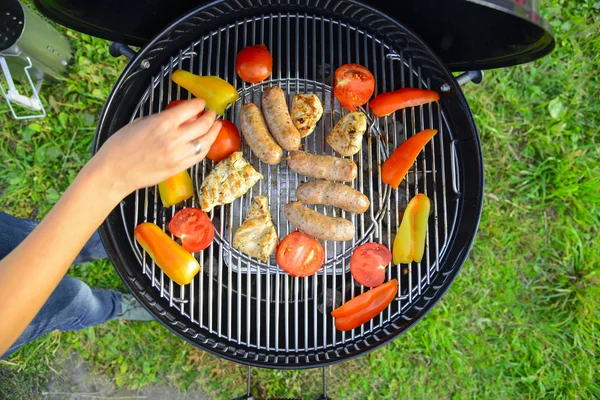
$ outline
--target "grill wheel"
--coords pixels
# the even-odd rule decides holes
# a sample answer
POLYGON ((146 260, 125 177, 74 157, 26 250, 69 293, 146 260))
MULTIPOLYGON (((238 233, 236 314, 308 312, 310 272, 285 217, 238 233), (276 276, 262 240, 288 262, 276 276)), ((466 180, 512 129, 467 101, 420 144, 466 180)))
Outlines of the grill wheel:
MULTIPOLYGON (((370 120, 361 151, 353 157, 360 172, 351 185, 371 198, 371 208, 359 216, 323 206, 314 206, 321 213, 349 218, 357 229, 352 242, 322 242, 326 251, 326 265, 314 277, 292 278, 278 269, 274 256, 266 263, 251 259, 231 247, 232 237, 244 218, 253 195, 267 195, 280 240, 294 229, 283 215, 284 204, 295 199, 295 188, 308 179, 289 170, 285 161, 275 167, 264 164, 243 144, 244 155, 265 177, 245 195, 228 206, 217 207, 210 215, 216 230, 214 245, 195 255, 204 269, 189 286, 174 284, 133 240, 133 228, 141 222, 152 221, 165 229, 180 205, 165 209, 158 199, 156 187, 139 190, 127 197, 102 226, 100 234, 117 271, 137 298, 169 329, 195 345, 236 362, 272 368, 303 368, 327 365, 372 350, 407 330, 432 308, 448 288, 467 257, 480 217, 483 187, 483 165, 479 140, 470 110, 455 80, 441 63, 418 38, 392 19, 360 3, 344 0, 329 2, 302 0, 293 4, 269 4, 253 7, 226 0, 199 8, 168 27, 129 64, 107 101, 96 135, 94 151, 114 132, 133 119, 162 111, 170 101, 191 97, 169 79, 174 70, 184 69, 200 75, 218 75, 235 86, 241 97, 223 116, 239 125, 239 109, 248 102, 259 104, 262 90, 277 85, 287 93, 289 105, 294 93, 316 93, 323 102, 324 114, 315 132, 301 141, 304 149, 315 154, 334 154, 324 138, 344 112, 332 94, 333 71, 344 63, 361 63, 376 76, 376 94, 404 87, 431 88, 438 91, 446 83, 440 102, 400 111, 389 117, 370 120), (374 240, 391 248, 406 203, 418 193, 425 193, 432 201, 432 215, 429 220, 426 255, 421 263, 388 267, 386 280, 398 277, 399 295, 381 315, 351 332, 336 332, 330 310, 365 291, 349 274, 350 255, 357 246, 374 240), (440 131, 428 144, 397 191, 380 182, 380 165, 405 138, 430 127, 440 131), (271 79, 256 85, 245 84, 235 74, 235 56, 243 47, 265 43, 275 59, 271 79)), ((190 170, 197 189, 214 165, 207 159, 190 170)), ((189 199, 184 206, 195 206, 196 199, 189 199)))

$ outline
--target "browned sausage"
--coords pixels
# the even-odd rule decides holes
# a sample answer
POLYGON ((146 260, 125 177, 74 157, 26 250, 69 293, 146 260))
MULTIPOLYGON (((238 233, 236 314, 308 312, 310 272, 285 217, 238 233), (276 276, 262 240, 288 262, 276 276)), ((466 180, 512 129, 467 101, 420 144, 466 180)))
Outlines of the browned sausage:
POLYGON ((273 165, 278 164, 281 160, 283 156, 283 151, 273 138, 267 129, 265 122, 260 110, 256 104, 250 103, 242 107, 240 113, 241 128, 243 136, 255 155, 262 161, 268 164, 273 165))
POLYGON ((285 94, 281 88, 277 87, 272 87, 265 90, 262 95, 262 110, 269 129, 274 138, 281 147, 288 151, 297 150, 301 144, 301 136, 298 130, 293 123, 291 119, 286 101, 285 94))
POLYGON ((287 158, 288 166, 294 171, 307 176, 317 179, 324 179, 334 181, 352 181, 357 175, 357 166, 351 159, 345 159, 327 155, 317 155, 301 151, 292 151, 287 158))
POLYGON ((296 228, 310 236, 323 240, 340 241, 345 241, 353 239, 355 232, 355 228, 351 221, 343 218, 326 216, 303 205, 299 202, 295 201, 287 204, 284 209, 284 215, 296 228))
POLYGON ((342 183, 332 182, 324 180, 313 180, 299 185, 296 190, 296 196, 299 201, 309 204, 323 204, 341 208, 352 213, 362 214, 369 208, 370 202, 367 196, 355 189, 342 183))

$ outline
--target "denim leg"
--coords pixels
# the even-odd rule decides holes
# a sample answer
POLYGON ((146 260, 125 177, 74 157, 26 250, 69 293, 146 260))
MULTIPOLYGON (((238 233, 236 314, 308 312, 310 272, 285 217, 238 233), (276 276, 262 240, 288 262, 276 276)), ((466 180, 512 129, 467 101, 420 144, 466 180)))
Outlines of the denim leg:
POLYGON ((86 284, 75 278, 69 276, 65 276, 30 324, 8 351, 1 358, 5 358, 25 344, 38 338, 45 334, 54 330, 78 330, 103 323, 121 313, 121 293, 112 290, 96 289, 90 289, 86 284))
MULTIPOLYGON (((28 219, 17 218, 0 211, 0 259, 3 258, 21 243, 39 223, 28 219)), ((75 259, 74 264, 92 261, 99 259, 106 258, 107 256, 99 236, 96 231, 75 259)))

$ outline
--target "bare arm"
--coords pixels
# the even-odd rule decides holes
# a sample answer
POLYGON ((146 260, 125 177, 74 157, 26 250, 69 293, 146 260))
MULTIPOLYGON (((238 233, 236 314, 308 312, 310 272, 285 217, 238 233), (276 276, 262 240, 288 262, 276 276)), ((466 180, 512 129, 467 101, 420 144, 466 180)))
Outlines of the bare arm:
POLYGON ((4 354, 32 320, 56 287, 83 246, 119 201, 135 189, 153 185, 199 162, 206 155, 220 128, 220 123, 213 124, 216 115, 209 111, 193 123, 182 125, 204 107, 203 100, 193 100, 155 116, 132 123, 115 134, 80 172, 59 201, 33 232, 14 250, 0 261, 0 355, 4 354), (201 142, 203 150, 198 155, 194 154, 194 143, 197 139, 201 142))

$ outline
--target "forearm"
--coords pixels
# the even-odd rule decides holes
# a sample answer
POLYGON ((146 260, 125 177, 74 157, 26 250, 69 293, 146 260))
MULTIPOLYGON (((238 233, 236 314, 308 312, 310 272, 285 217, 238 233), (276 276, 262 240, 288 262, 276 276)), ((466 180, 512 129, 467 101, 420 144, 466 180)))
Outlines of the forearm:
POLYGON ((95 163, 91 162, 83 169, 51 211, 29 236, 13 251, 0 262, 0 355, 4 353, 29 324, 56 287, 83 246, 118 202, 121 196, 110 186, 110 176, 95 163))

